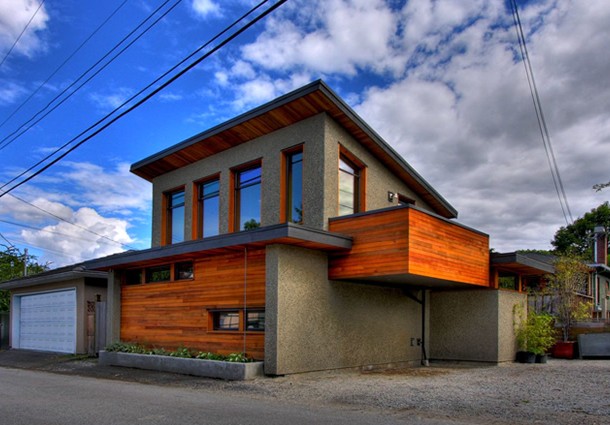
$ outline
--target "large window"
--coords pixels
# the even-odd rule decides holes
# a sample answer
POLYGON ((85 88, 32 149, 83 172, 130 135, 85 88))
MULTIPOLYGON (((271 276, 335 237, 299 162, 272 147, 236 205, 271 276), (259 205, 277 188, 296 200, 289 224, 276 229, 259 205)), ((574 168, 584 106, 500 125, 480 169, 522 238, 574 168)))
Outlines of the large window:
POLYGON ((234 230, 251 230, 260 227, 261 205, 261 185, 262 169, 259 163, 255 166, 244 169, 238 170, 234 172, 234 230))
POLYGON ((198 190, 199 217, 198 232, 198 237, 205 237, 214 236, 219 234, 219 181, 217 177, 216 179, 206 181, 200 184, 198 190))
POLYGON ((166 194, 166 227, 165 244, 171 244, 184 241, 185 198, 185 194, 184 190, 180 190, 172 192, 166 194))
POLYGON ((360 169, 343 154, 340 156, 339 167, 339 215, 342 216, 359 212, 360 194, 360 169))
POLYGON ((284 184, 285 198, 285 214, 282 220, 300 224, 303 222, 303 154, 302 145, 296 149, 290 151, 286 153, 284 158, 285 164, 285 180, 284 184))

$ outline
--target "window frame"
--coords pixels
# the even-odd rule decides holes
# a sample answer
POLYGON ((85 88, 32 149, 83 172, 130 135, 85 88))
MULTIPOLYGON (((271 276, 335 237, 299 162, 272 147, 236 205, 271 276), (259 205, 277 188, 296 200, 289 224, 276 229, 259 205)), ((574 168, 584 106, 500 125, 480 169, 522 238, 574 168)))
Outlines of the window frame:
POLYGON ((266 317, 265 312, 265 308, 256 306, 248 307, 244 308, 243 306, 241 307, 213 308, 207 309, 208 319, 208 324, 207 333, 245 334, 260 334, 265 332, 265 323, 266 317), (217 325, 218 323, 218 316, 227 313, 238 313, 239 317, 238 322, 238 328, 232 329, 219 329, 217 325), (263 329, 247 329, 247 313, 263 313, 263 329))
POLYGON ((193 204, 194 208, 193 215, 193 219, 197 219, 196 224, 192 226, 192 235, 193 239, 198 239, 220 235, 220 226, 221 222, 220 207, 220 197, 221 191, 220 186, 221 182, 220 177, 220 173, 218 173, 197 181, 193 185, 193 204), (205 198, 202 193, 204 186, 217 181, 218 185, 218 191, 216 196, 218 200, 218 223, 217 221, 218 228, 216 234, 207 236, 204 233, 204 215, 205 211, 204 204, 206 199, 211 199, 212 197, 205 198))
POLYGON ((186 191, 184 186, 182 186, 163 192, 163 203, 162 207, 163 211, 162 216, 162 230, 161 245, 169 245, 176 243, 184 242, 186 239, 186 233, 184 228, 186 221, 186 191), (178 208, 182 207, 184 216, 183 219, 183 227, 182 231, 184 240, 176 242, 172 242, 173 234, 173 223, 174 209, 178 208), (177 205, 179 206, 172 205, 172 196, 181 192, 183 193, 183 200, 182 205, 177 205))
POLYGON ((339 144, 339 154, 337 166, 338 175, 337 186, 337 216, 344 216, 358 213, 366 211, 366 189, 367 169, 366 164, 359 159, 343 146, 344 145, 339 144), (340 214, 340 203, 341 199, 340 184, 341 172, 347 173, 354 176, 354 205, 353 212, 346 214, 340 214), (347 171, 341 169, 341 160, 349 166, 356 172, 350 173, 347 171))
POLYGON ((243 186, 239 185, 239 177, 242 173, 259 168, 260 168, 260 176, 258 184, 260 187, 260 198, 261 206, 259 210, 259 218, 258 225, 261 226, 262 212, 263 162, 261 158, 257 159, 233 168, 231 170, 229 206, 229 232, 236 232, 241 231, 241 213, 240 209, 241 205, 241 190, 254 186, 254 184, 243 186))
POLYGON ((193 260, 186 260, 170 263, 166 263, 156 264, 145 267, 127 269, 122 273, 121 280, 121 284, 128 286, 158 284, 165 284, 177 282, 191 281, 195 279, 195 265, 193 260), (148 274, 150 269, 160 268, 162 267, 169 267, 169 279, 160 281, 149 281, 148 274), (190 263, 192 268, 192 273, 191 277, 185 278, 179 278, 177 269, 178 265, 190 263), (139 275, 139 282, 134 282, 129 278, 128 274, 139 275))
POLYGON ((281 192, 280 207, 280 220, 282 223, 291 222, 297 224, 303 224, 304 217, 303 208, 303 199, 304 177, 303 173, 304 169, 304 143, 282 150, 281 157, 280 194, 281 192), (299 163, 301 164, 301 219, 299 222, 295 222, 292 217, 293 191, 292 171, 293 163, 291 160, 296 154, 301 154, 301 159, 299 163))

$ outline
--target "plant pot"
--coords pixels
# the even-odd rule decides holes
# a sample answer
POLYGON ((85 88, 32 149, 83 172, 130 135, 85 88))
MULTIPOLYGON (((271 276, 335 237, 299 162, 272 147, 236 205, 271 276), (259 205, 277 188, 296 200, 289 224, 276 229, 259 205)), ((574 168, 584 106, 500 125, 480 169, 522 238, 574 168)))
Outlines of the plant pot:
POLYGON ((517 354, 517 362, 522 363, 535 363, 536 357, 537 356, 533 353, 524 351, 518 351, 517 354))
POLYGON ((544 355, 536 355, 535 360, 536 363, 545 364, 547 363, 548 355, 546 354, 542 354, 544 355))
POLYGON ((560 341, 555 344, 552 349, 552 356, 556 358, 570 359, 574 359, 575 349, 575 341, 560 341))

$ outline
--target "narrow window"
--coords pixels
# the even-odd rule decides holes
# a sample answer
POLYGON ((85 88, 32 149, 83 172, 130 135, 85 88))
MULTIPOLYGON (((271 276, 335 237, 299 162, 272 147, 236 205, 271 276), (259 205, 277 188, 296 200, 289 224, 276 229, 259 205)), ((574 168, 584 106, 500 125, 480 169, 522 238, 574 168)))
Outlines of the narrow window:
POLYGON ((245 325, 246 331, 265 331, 265 310, 246 310, 246 321, 245 325))
POLYGON ((171 267, 169 264, 167 265, 158 266, 146 268, 146 271, 145 275, 147 283, 166 282, 170 281, 171 277, 171 267))
POLYGON ((235 310, 236 311, 216 311, 212 312, 213 320, 213 329, 216 331, 239 331, 239 320, 240 316, 239 311, 235 310))
POLYGON ((180 190, 166 194, 167 209, 166 214, 166 218, 167 222, 166 227, 166 243, 171 244, 184 241, 185 198, 184 190, 180 190))
POLYGON ((504 289, 516 290, 517 292, 519 289, 519 279, 517 274, 506 272, 499 272, 498 283, 498 287, 504 289))
POLYGON ((219 182, 218 178, 213 180, 207 181, 199 185, 199 237, 205 237, 214 236, 219 234, 219 182))
POLYGON ((183 262, 175 264, 175 280, 180 280, 193 279, 194 274, 193 271, 193 263, 189 261, 190 262, 183 262))
POLYGON ((341 154, 339 164, 339 215, 342 216, 359 212, 359 177, 360 179, 358 167, 341 154))
POLYGON ((131 270, 126 270, 124 274, 124 283, 127 285, 134 285, 141 284, 142 282, 142 270, 140 269, 129 269, 131 270))
POLYGON ((251 230, 260 227, 261 205, 261 165, 235 172, 234 195, 234 228, 237 230, 251 230))
POLYGON ((288 153, 286 156, 286 214, 287 221, 299 224, 302 224, 303 220, 303 154, 302 149, 301 150, 288 153))

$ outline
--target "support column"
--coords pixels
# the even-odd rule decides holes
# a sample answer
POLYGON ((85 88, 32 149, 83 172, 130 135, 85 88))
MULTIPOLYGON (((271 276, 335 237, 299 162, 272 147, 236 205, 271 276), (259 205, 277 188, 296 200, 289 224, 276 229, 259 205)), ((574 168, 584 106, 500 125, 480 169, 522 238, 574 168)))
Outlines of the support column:
POLYGON ((106 324, 107 328, 107 343, 110 344, 120 341, 120 328, 121 306, 121 291, 120 278, 114 270, 109 270, 108 274, 107 307, 107 320, 106 324))

